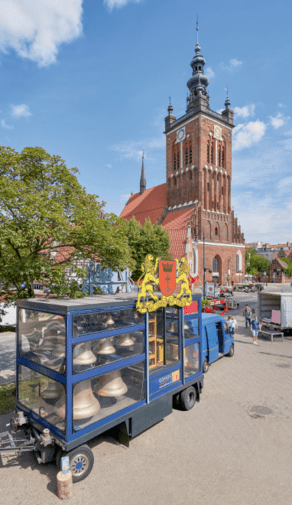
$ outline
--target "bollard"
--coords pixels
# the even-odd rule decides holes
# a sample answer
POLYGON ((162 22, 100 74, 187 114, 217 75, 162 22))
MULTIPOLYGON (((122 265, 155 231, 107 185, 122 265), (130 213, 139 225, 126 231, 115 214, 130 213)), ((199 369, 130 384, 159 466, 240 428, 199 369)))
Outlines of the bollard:
POLYGON ((57 475, 57 494, 58 498, 64 500, 70 498, 72 495, 73 486, 71 470, 64 474, 61 470, 57 475))

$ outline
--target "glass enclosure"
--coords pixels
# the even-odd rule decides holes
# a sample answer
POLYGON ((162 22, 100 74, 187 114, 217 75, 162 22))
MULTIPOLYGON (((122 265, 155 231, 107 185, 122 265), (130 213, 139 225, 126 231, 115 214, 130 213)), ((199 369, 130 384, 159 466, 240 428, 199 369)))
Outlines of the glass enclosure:
POLYGON ((96 312, 88 314, 79 314, 73 316, 73 337, 79 337, 86 334, 102 332, 119 329, 125 327, 125 328, 130 326, 144 324, 144 316, 136 311, 134 308, 118 309, 113 308, 112 310, 96 312))
POLYGON ((184 332, 184 337, 186 340, 189 339, 199 337, 199 319, 197 318, 192 318, 194 319, 184 320, 183 330, 184 332))
POLYGON ((185 378, 187 378, 199 372, 200 370, 200 345, 199 343, 196 343, 189 345, 184 348, 184 372, 185 378))
POLYGON ((18 401, 38 415, 40 418, 44 419, 49 423, 56 427, 59 431, 64 432, 66 427, 65 422, 66 407, 65 402, 65 386, 62 384, 48 377, 22 365, 18 365, 18 401))
POLYGON ((145 398, 144 376, 145 364, 143 360, 141 362, 116 370, 103 374, 93 379, 88 379, 73 385, 73 431, 78 431, 83 428, 115 413, 145 398))
POLYGON ((150 371, 155 370, 160 367, 172 364, 180 360, 179 335, 179 311, 177 308, 169 307, 166 309, 161 309, 149 314, 149 367, 150 371))
POLYGON ((24 309, 20 309, 18 316, 18 343, 19 355, 24 358, 51 369, 61 374, 65 374, 66 338, 66 328, 65 317, 59 315, 51 314, 39 311, 24 309))
POLYGON ((125 333, 111 337, 106 337, 93 340, 78 344, 73 344, 73 374, 112 363, 125 358, 130 358, 144 353, 144 331, 134 331, 130 333, 125 333))

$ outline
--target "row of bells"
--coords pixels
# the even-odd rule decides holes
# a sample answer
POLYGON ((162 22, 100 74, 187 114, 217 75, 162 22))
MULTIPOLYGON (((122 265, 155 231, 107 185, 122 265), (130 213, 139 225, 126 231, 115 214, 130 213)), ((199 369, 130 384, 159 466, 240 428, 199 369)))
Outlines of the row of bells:
MULTIPOLYGON (((73 407, 73 419, 76 420, 86 419, 91 417, 98 413, 100 409, 100 403, 93 393, 93 389, 96 394, 103 397, 116 398, 120 397, 126 393, 128 389, 121 376, 120 369, 106 374, 99 378, 93 388, 91 386, 91 379, 88 379, 79 383, 74 386, 73 407)), ((50 400, 59 398, 55 406, 55 412, 63 419, 65 418, 66 404, 65 391, 62 385, 54 381, 49 383, 46 389, 41 393, 41 397, 45 400, 50 400)))
POLYGON ((132 319, 131 315, 126 311, 121 311, 116 321, 113 318, 111 314, 108 315, 98 314, 98 320, 96 314, 89 316, 80 316, 75 323, 74 328, 77 332, 87 330, 90 328, 92 331, 96 328, 101 327, 103 328, 110 327, 113 325, 121 323, 128 323, 133 322, 137 324, 140 317, 135 311, 132 319))

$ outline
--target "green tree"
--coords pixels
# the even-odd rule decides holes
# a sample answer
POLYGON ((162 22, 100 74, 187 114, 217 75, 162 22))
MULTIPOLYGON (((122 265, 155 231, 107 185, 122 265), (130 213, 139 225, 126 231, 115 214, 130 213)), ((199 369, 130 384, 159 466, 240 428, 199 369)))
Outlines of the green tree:
POLYGON ((167 232, 162 227, 156 223, 152 224, 149 218, 146 219, 143 227, 133 216, 127 223, 127 236, 129 245, 131 249, 131 254, 136 263, 136 267, 132 270, 132 276, 133 280, 137 280, 142 275, 141 266, 144 261, 147 254, 152 254, 155 260, 159 256, 163 259, 171 259, 172 257, 168 251, 170 247, 170 238, 167 232))
POLYGON ((74 266, 77 260, 95 257, 100 259, 102 266, 108 266, 114 269, 133 268, 134 263, 131 257, 126 235, 127 225, 114 214, 106 214, 103 209, 105 202, 99 202, 96 196, 88 194, 78 181, 76 175, 79 171, 75 168, 67 168, 64 161, 59 156, 51 155, 41 148, 25 148, 20 154, 8 147, 0 147, 0 280, 2 284, 2 291, 9 299, 33 297, 33 282, 36 278, 40 282, 47 280, 49 284, 53 284, 57 293, 80 296, 80 286, 64 281, 65 269, 69 266, 77 271, 81 277, 85 275, 85 271, 74 266), (57 263, 53 255, 58 250, 57 263), (10 286, 14 286, 14 293, 11 292, 10 286))
POLYGON ((265 272, 269 272, 271 262, 266 258, 262 256, 258 255, 256 250, 252 248, 250 248, 245 250, 245 259, 246 273, 253 275, 257 275, 257 274, 265 272))

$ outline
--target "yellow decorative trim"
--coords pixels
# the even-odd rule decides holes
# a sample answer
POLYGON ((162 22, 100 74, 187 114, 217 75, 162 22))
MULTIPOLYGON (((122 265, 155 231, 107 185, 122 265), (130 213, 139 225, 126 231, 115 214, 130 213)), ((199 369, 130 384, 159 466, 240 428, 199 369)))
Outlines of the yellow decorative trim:
POLYGON ((179 275, 176 279, 176 284, 181 283, 181 288, 180 293, 176 296, 172 295, 168 297, 164 295, 160 298, 152 292, 154 288, 153 283, 158 286, 160 280, 156 277, 159 259, 158 257, 153 265, 153 257, 150 253, 145 257, 145 262, 142 266, 142 274, 138 281, 138 289, 140 289, 135 309, 141 313, 152 312, 160 308, 164 308, 168 305, 182 307, 190 305, 192 302, 192 296, 188 280, 188 268, 186 260, 183 256, 180 261, 175 259, 179 275), (144 277, 141 286, 139 286, 139 282, 144 277), (147 296, 151 298, 151 300, 147 301, 147 296))

